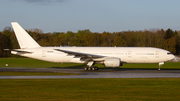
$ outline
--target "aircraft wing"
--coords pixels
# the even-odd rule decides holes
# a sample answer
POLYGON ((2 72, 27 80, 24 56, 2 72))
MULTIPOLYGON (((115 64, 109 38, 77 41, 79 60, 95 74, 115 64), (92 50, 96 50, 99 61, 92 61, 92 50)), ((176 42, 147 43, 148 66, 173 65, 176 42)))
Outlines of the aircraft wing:
POLYGON ((32 53, 34 52, 27 51, 16 49, 3 49, 6 50, 17 52, 22 54, 27 53, 31 54, 32 53))
POLYGON ((54 49, 54 50, 66 53, 70 56, 74 56, 74 58, 79 58, 83 61, 88 61, 93 60, 98 58, 102 58, 106 56, 97 55, 85 53, 79 52, 70 51, 66 50, 58 49, 54 49))

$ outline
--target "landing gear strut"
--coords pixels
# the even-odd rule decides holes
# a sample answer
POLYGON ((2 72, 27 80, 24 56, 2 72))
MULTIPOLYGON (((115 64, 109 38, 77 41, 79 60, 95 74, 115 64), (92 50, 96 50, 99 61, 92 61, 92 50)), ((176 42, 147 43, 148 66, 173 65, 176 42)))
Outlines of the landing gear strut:
POLYGON ((160 68, 164 63, 165 62, 161 62, 160 61, 158 70, 160 71, 162 69, 160 68))
POLYGON ((88 61, 87 67, 84 68, 85 71, 89 70, 87 71, 94 70, 92 71, 97 70, 98 70, 98 67, 95 66, 94 68, 94 61, 90 61, 89 63, 88 61))

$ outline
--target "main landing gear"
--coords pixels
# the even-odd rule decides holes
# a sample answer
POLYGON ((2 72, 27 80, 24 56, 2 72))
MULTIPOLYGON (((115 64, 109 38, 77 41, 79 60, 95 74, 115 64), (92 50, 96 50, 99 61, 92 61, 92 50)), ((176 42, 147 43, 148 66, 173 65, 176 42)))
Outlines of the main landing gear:
POLYGON ((84 68, 85 71, 89 70, 87 71, 94 70, 92 71, 97 70, 98 70, 98 67, 95 66, 94 68, 94 63, 95 65, 94 61, 90 61, 89 63, 88 61, 87 67, 84 68))
POLYGON ((98 67, 94 66, 96 67, 93 66, 91 67, 85 67, 84 70, 87 71, 87 70, 89 71, 93 70, 92 71, 98 70, 98 67))

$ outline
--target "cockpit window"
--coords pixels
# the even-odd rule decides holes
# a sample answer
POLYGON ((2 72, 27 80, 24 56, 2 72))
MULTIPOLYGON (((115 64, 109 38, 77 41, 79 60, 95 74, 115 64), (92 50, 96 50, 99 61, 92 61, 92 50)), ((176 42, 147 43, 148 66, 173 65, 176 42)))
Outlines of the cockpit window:
POLYGON ((171 55, 173 53, 168 52, 167 55, 171 55))

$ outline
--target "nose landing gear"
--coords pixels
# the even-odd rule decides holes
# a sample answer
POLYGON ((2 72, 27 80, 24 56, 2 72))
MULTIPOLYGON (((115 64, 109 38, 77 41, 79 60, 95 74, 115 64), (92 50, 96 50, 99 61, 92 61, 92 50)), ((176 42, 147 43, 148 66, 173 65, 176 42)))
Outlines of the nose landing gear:
POLYGON ((162 69, 160 68, 164 63, 165 62, 161 62, 160 61, 158 70, 160 71, 162 69))

